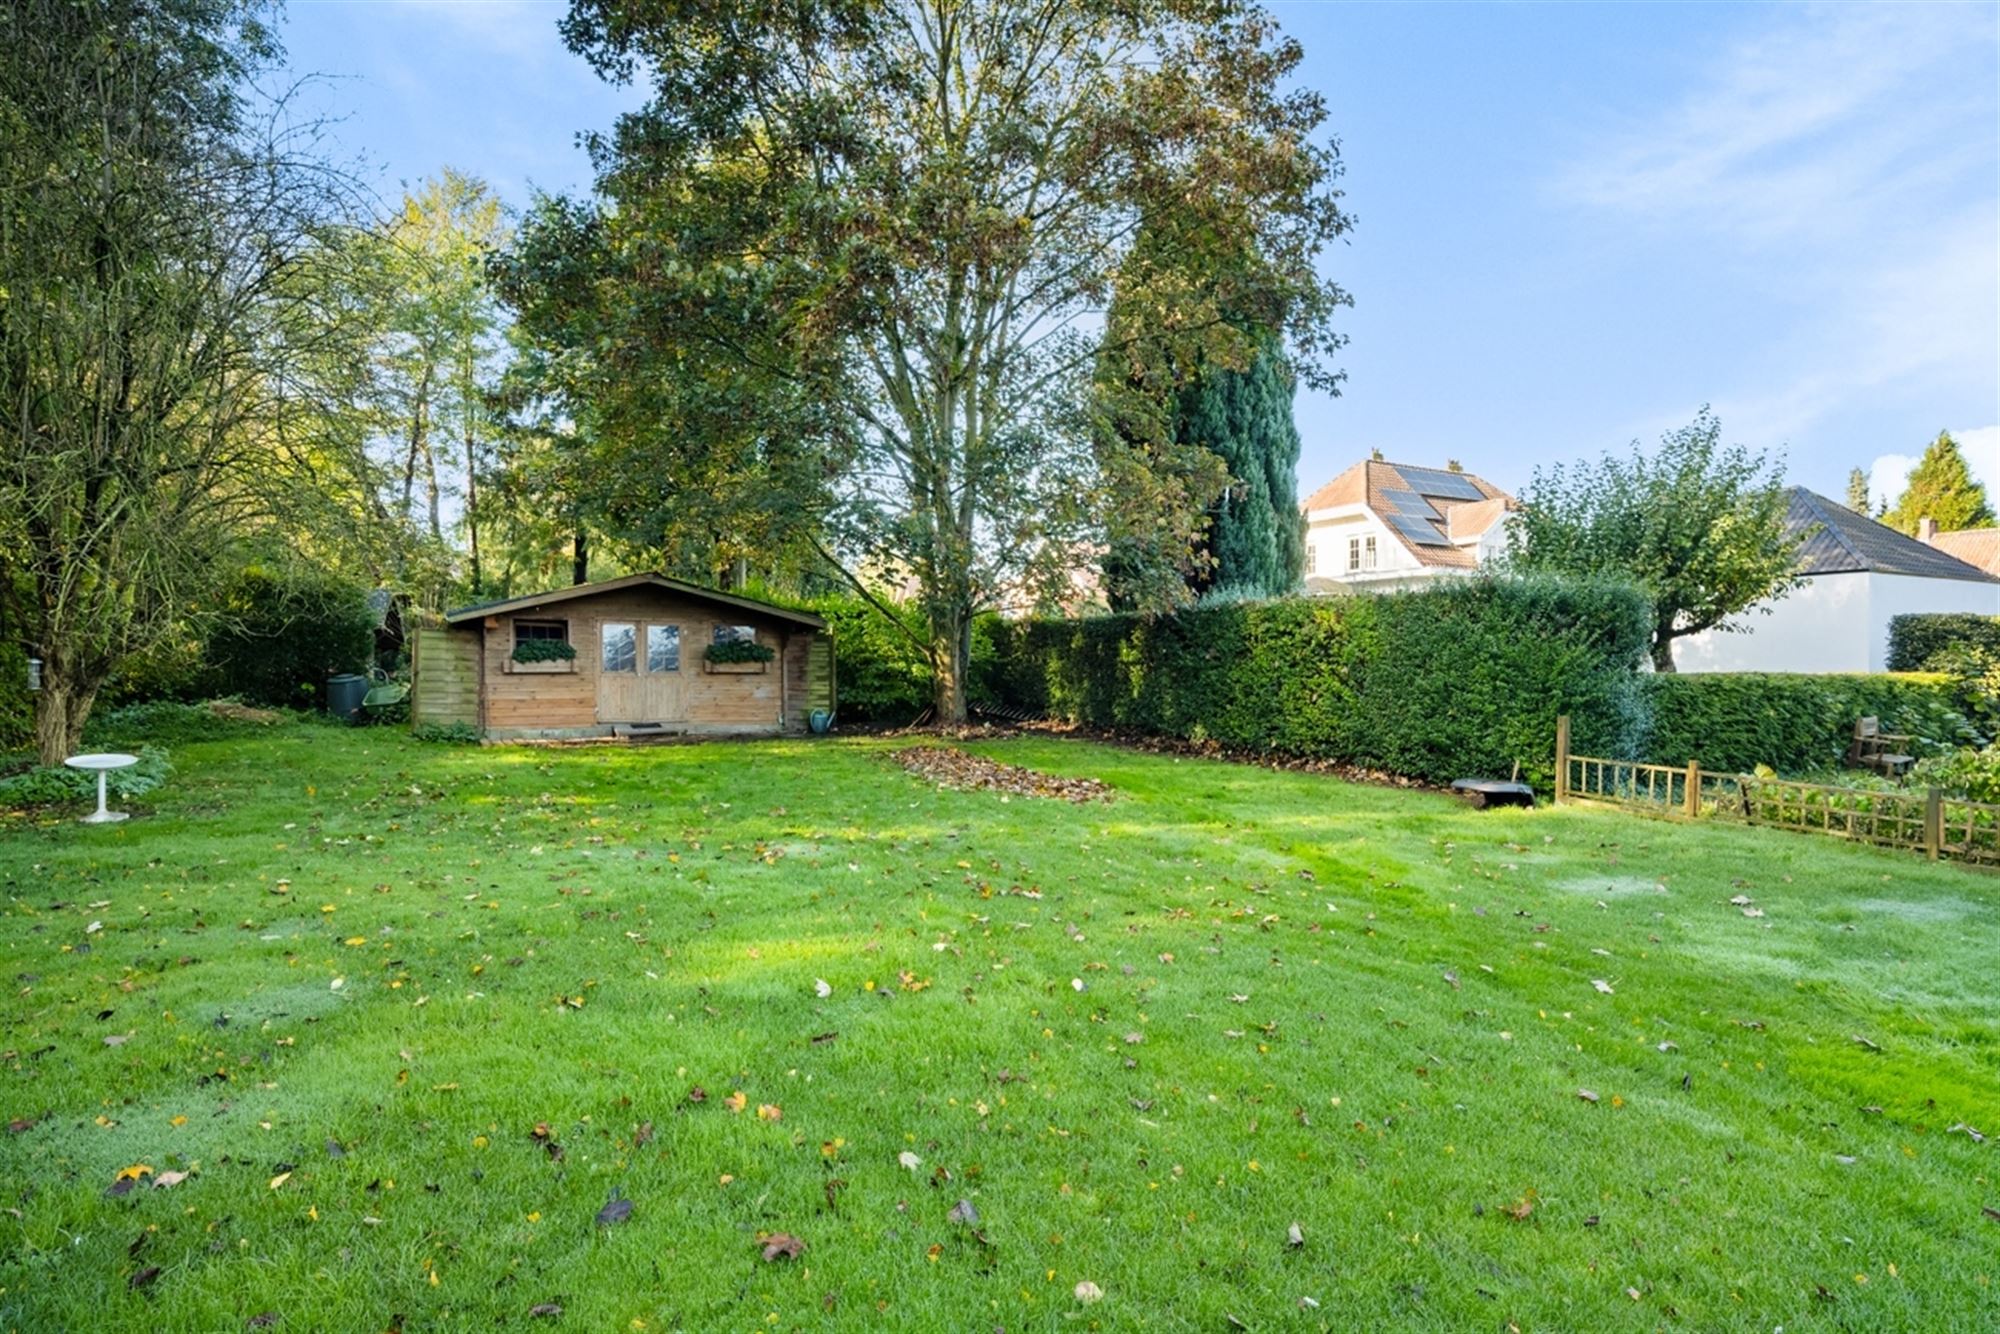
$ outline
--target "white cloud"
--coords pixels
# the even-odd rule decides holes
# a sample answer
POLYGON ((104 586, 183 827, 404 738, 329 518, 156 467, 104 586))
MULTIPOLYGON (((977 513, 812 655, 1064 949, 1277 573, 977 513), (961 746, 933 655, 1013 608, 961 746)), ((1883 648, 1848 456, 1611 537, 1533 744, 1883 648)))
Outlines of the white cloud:
MULTIPOLYGON (((2000 502, 2000 424, 1951 432, 1966 460, 1973 477, 1986 488, 1991 499, 2000 502)), ((1871 503, 1876 506, 1893 505, 1906 487, 1909 475, 1920 459, 1920 454, 1891 453, 1877 457, 1869 468, 1871 503)))
MULTIPOLYGON (((1815 425, 1891 403, 1937 401, 1949 411, 1994 399, 1995 366, 2000 363, 2000 196, 1994 189, 1996 146, 1990 55, 1996 39, 1995 11, 1978 5, 1851 6, 1780 10, 1764 30, 1719 52, 1685 97, 1662 110, 1628 120, 1558 178, 1557 191, 1570 202, 1611 215, 1624 227, 1661 234, 1652 244, 1699 244, 1770 308, 1769 322, 1726 334, 1743 351, 1734 382, 1706 387, 1732 438, 1811 448, 1815 425)), ((1663 404, 1648 404, 1635 416, 1667 412, 1663 404)), ((1661 386, 1677 400, 1687 386, 1661 386)))

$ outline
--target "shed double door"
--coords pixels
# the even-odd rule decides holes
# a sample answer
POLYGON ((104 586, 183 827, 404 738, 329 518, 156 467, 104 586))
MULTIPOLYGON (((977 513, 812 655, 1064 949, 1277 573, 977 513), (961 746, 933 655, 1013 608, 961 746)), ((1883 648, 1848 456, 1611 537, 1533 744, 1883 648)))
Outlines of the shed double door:
POLYGON ((605 724, 671 723, 686 720, 686 708, 681 666, 681 625, 671 622, 604 620, 598 626, 597 720, 605 724))

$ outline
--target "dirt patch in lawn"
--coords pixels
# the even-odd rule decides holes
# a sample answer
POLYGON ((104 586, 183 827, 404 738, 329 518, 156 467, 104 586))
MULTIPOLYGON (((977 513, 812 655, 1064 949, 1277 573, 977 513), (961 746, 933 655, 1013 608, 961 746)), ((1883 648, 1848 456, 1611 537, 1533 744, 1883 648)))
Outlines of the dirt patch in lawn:
POLYGON ((1111 799, 1112 789, 1101 781, 1089 778, 1072 778, 1044 773, 1021 766, 1001 763, 952 747, 914 746, 895 751, 892 756, 904 769, 938 786, 961 790, 988 790, 1005 794, 1060 799, 1078 803, 1111 799))

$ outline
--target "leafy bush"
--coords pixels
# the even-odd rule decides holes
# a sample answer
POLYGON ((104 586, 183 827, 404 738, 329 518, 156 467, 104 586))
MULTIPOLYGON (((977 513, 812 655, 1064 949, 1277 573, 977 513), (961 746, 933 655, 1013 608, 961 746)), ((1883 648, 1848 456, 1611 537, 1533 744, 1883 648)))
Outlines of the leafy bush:
POLYGON ((372 655, 374 618, 366 603, 365 588, 324 573, 251 565, 238 572, 225 586, 221 596, 222 616, 205 641, 211 693, 235 696, 262 704, 310 707, 328 674, 360 670, 372 655))
POLYGON ((1981 750, 1958 750, 1947 755, 1925 759, 1919 762, 1911 774, 1914 785, 1939 787, 1948 795, 1960 797, 1979 803, 2000 804, 2000 749, 1989 747, 1981 750))
POLYGON ((482 738, 477 726, 462 722, 420 724, 412 728, 410 734, 413 739, 423 742, 449 744, 477 744, 482 738))
POLYGON ((33 734, 34 697, 27 687, 27 656, 14 644, 0 641, 0 752, 26 744, 33 734))
POLYGON ((931 701, 930 668, 912 635, 920 642, 924 633, 921 615, 912 608, 897 607, 897 624, 857 595, 848 594, 816 600, 810 607, 827 621, 835 643, 838 713, 842 721, 903 725, 913 720, 931 701))
POLYGON ((752 640, 728 640, 709 644, 705 651, 706 660, 715 663, 768 663, 775 658, 775 650, 769 646, 752 640))
POLYGON ((559 661, 573 661, 577 655, 575 647, 564 640, 548 639, 530 639, 517 641, 511 655, 512 661, 523 664, 559 661))
MULTIPOLYGON (((78 800, 96 800, 97 774, 64 766, 35 767, 0 780, 0 808, 20 808, 53 805, 78 800)), ((148 745, 137 751, 138 763, 130 767, 106 772, 108 790, 123 798, 139 797, 159 787, 173 770, 165 750, 148 745)))
POLYGON ((1010 626, 1001 645, 1004 703, 1078 722, 1294 755, 1328 758, 1432 781, 1508 773, 1517 759, 1527 779, 1544 785, 1551 779, 1555 718, 1568 712, 1578 748, 1618 757, 1633 755, 1644 728, 1635 675, 1650 638, 1650 608, 1643 594, 1623 582, 1544 578, 1451 580, 1414 592, 1355 598, 1303 598, 1203 605, 1156 620, 1124 615, 1010 626))
POLYGON ((1892 672, 1934 671, 1946 669, 1938 660, 1950 650, 1973 650, 2000 661, 2000 618, 1970 613, 1920 613, 1897 616, 1890 620, 1888 664, 1892 672))
POLYGON ((1866 715, 1880 718, 1885 731, 1913 735, 1913 753, 1923 757, 1986 741, 1963 712, 1961 695, 1952 682, 1940 675, 1717 673, 1645 677, 1642 686, 1652 723, 1644 754, 1655 763, 1679 765, 1694 761, 1713 771, 1751 772, 1761 765, 1791 776, 1840 766, 1850 746, 1856 721, 1866 715))
POLYGON ((242 733, 245 723, 217 712, 209 703, 194 704, 166 699, 95 710, 85 725, 84 737, 91 745, 128 747, 150 743, 184 743, 218 739, 242 733))

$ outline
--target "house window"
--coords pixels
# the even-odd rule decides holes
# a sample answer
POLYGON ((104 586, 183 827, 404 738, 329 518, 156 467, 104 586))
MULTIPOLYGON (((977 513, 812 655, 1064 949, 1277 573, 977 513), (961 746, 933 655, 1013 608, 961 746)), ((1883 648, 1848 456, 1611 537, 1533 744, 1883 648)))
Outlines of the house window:
POLYGON ((1350 572, 1360 570, 1362 557, 1362 549, 1361 538, 1349 538, 1347 568, 1350 572))
POLYGON ((755 627, 744 625, 716 625, 714 633, 714 642, 719 644, 723 643, 742 642, 747 643, 755 641, 755 627))
POLYGON ((1363 569, 1376 569, 1377 561, 1377 540, 1375 536, 1371 535, 1364 538, 1363 557, 1363 569))
POLYGON ((680 664, 680 627, 676 625, 648 624, 646 631, 647 655, 647 673, 678 671, 680 664))
POLYGON ((516 647, 525 642, 540 641, 568 642, 568 622, 560 620, 518 620, 513 621, 514 643, 516 647))
POLYGON ((601 670, 607 673, 637 673, 637 627, 633 622, 603 622, 600 628, 601 670))
POLYGON ((1305 550, 1305 572, 1312 575, 1317 571, 1316 548, 1315 544, 1307 543, 1305 550))

